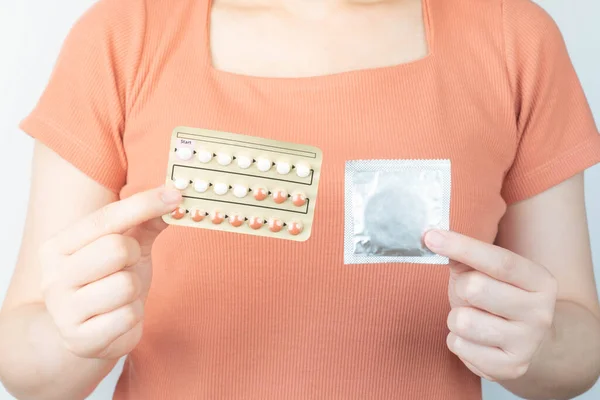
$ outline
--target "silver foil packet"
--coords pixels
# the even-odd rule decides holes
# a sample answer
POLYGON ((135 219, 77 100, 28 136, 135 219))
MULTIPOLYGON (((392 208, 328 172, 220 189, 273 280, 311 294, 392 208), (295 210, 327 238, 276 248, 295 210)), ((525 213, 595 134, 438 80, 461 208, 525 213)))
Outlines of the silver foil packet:
POLYGON ((430 251, 423 242, 423 236, 430 229, 449 229, 450 198, 451 190, 451 165, 449 160, 357 160, 346 162, 345 177, 345 219, 344 260, 345 264, 399 263, 448 264, 448 258, 440 256, 430 251))

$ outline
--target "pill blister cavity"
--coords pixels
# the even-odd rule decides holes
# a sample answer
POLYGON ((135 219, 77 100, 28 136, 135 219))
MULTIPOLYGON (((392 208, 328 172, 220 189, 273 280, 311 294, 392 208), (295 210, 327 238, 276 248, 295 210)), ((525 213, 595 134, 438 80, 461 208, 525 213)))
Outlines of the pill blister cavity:
POLYGON ((272 193, 273 201, 278 204, 281 204, 285 202, 288 198, 289 197, 287 191, 283 189, 277 189, 272 193))
POLYGON ((304 162, 302 162, 295 165, 295 170, 298 177, 305 178, 309 176, 311 172, 311 166, 304 162))
POLYGON ((214 184, 214 190, 215 194, 220 195, 225 195, 228 191, 230 186, 225 183, 220 182, 214 184))
POLYGON ((277 218, 270 218, 268 222, 268 226, 270 231, 276 233, 280 232, 282 230, 283 226, 283 221, 277 218))
POLYGON ((248 188, 246 185, 240 184, 235 184, 233 187, 233 194, 238 198, 244 198, 248 193, 248 188))
POLYGON ((261 218, 254 216, 253 216, 248 219, 248 224, 251 229, 256 230, 261 229, 264 224, 264 220, 261 218))
POLYGON ((273 164, 271 160, 270 160, 266 158, 262 157, 257 160, 257 166, 258 170, 262 172, 266 172, 270 170, 273 164))
POLYGON ((174 210, 171 214, 171 216, 173 219, 180 220, 184 218, 187 212, 187 210, 183 207, 178 207, 178 208, 174 210))
POLYGON ((253 189, 254 198, 259 201, 262 201, 266 199, 267 198, 269 193, 268 190, 262 187, 258 187, 253 189))
POLYGON ((224 220, 225 218, 224 214, 220 211, 212 211, 210 214, 210 219, 213 224, 217 225, 221 224, 224 220))
POLYGON ((208 163, 212 160, 213 156, 213 153, 205 149, 202 149, 198 151, 197 158, 200 162, 204 163, 208 163))
POLYGON ((210 185, 209 182, 208 182, 204 180, 196 180, 194 183, 194 190, 199 193, 203 193, 207 191, 210 185))
POLYGON ((243 225, 246 219, 239 214, 234 214, 230 216, 229 217, 229 223, 234 227, 239 227, 243 225))
POLYGON ((195 208, 190 211, 191 219, 195 222, 200 222, 204 220, 207 215, 207 214, 204 210, 196 208, 195 208))
POLYGON ((300 234, 303 230, 303 225, 301 222, 297 221, 293 221, 288 224, 288 231, 291 235, 295 236, 300 234))
POLYGON ((217 160, 218 164, 222 166, 226 166, 230 165, 233 160, 233 156, 230 154, 222 152, 221 152, 217 154, 217 160))
POLYGON ((249 168, 253 163, 253 159, 250 157, 243 155, 236 157, 237 164, 240 168, 245 169, 249 168))
POLYGON ((276 166, 276 170, 278 174, 283 175, 287 175, 291 170, 291 164, 287 162, 283 161, 279 161, 281 162, 277 162, 276 166))
POLYGON ((187 179, 181 178, 177 178, 176 180, 175 178, 174 184, 175 188, 179 190, 183 190, 187 189, 190 183, 191 182, 187 179))
POLYGON ((292 195, 292 202, 295 206, 300 207, 305 205, 306 203, 306 198, 305 194, 300 192, 297 192, 292 195))
POLYGON ((186 161, 190 160, 193 156, 193 150, 189 148, 178 148, 176 151, 176 156, 181 160, 186 161))

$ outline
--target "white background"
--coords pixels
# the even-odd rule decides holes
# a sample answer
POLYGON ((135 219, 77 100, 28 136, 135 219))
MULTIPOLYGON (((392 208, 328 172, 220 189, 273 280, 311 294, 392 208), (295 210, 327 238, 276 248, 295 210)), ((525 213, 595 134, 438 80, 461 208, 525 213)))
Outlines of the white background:
MULTIPOLYGON (((32 140, 18 130, 17 124, 31 109, 44 88, 63 40, 75 19, 92 4, 93 0, 69 0, 53 1, 31 0, 0 0, 0 115, 0 171, 4 183, 0 198, 0 209, 2 213, 0 229, 0 302, 3 298, 15 264, 25 217, 28 193, 32 140)), ((566 39, 570 53, 596 117, 596 122, 600 123, 600 23, 600 3, 596 0, 538 0, 551 14, 558 23, 566 39)), ((588 213, 597 277, 600 271, 600 165, 586 172, 588 213)), ((114 371, 90 398, 96 400, 110 399, 118 371, 114 371)), ((498 386, 484 382, 484 400, 516 399, 498 386)), ((600 398, 600 384, 580 399, 591 400, 600 398)), ((9 400, 13 398, 0 387, 0 400, 9 400)))

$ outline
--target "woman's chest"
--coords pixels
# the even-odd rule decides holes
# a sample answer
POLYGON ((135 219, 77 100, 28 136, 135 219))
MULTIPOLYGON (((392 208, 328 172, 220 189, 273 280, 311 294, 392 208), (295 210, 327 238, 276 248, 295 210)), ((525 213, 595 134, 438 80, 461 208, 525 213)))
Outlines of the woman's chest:
POLYGON ((436 94, 436 83, 422 84, 431 96, 409 95, 412 86, 400 83, 367 91, 365 87, 343 86, 324 91, 298 88, 288 91, 265 92, 263 88, 252 84, 234 87, 207 80, 202 92, 174 82, 164 91, 159 87, 148 100, 148 107, 139 110, 129 124, 124 139, 128 162, 128 182, 124 195, 162 184, 166 178, 171 133, 176 126, 187 126, 310 145, 320 148, 323 154, 323 163, 315 216, 325 224, 343 224, 344 169, 346 161, 360 159, 449 159, 452 167, 451 228, 487 240, 493 240, 497 223, 504 211, 504 204, 500 195, 503 177, 514 156, 513 139, 505 131, 503 120, 485 112, 478 113, 467 98, 458 102, 436 94))

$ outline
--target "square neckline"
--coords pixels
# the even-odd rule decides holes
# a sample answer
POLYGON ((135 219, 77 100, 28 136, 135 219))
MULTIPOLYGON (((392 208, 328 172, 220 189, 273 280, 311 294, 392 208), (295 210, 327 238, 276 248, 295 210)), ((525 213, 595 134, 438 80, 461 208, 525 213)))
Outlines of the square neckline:
POLYGON ((404 73, 412 74, 428 67, 432 62, 435 55, 434 25, 431 13, 430 0, 421 0, 422 13, 427 49, 427 55, 411 61, 393 65, 350 70, 320 75, 294 77, 257 76, 227 71, 216 68, 213 62, 211 39, 211 33, 213 0, 206 0, 202 15, 201 25, 203 29, 201 36, 203 40, 202 52, 204 63, 204 68, 216 79, 223 82, 231 81, 275 89, 300 89, 321 88, 344 85, 350 82, 356 83, 361 80, 385 80, 389 77, 404 73))

